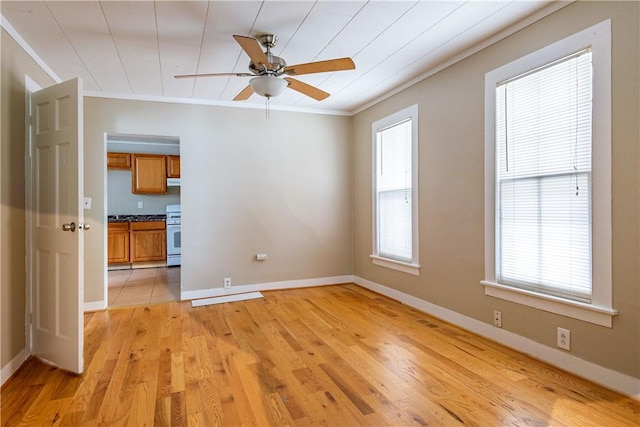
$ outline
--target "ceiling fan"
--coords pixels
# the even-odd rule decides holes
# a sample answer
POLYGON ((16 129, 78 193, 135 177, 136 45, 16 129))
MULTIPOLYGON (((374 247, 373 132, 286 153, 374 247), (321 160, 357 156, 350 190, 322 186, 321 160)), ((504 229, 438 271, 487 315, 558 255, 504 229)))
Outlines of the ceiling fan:
POLYGON ((222 76, 252 77, 249 84, 232 100, 236 101, 247 100, 254 92, 268 99, 279 95, 288 87, 303 94, 319 101, 327 98, 330 94, 316 87, 290 77, 281 77, 282 75, 293 76, 307 74, 355 69, 355 64, 351 58, 343 58, 299 64, 288 66, 285 60, 271 53, 271 49, 277 45, 278 37, 272 34, 259 34, 255 38, 238 35, 233 36, 238 43, 251 59, 249 66, 250 72, 230 73, 214 73, 179 75, 173 76, 178 79, 185 78, 222 76), (263 53, 262 46, 266 49, 263 53))

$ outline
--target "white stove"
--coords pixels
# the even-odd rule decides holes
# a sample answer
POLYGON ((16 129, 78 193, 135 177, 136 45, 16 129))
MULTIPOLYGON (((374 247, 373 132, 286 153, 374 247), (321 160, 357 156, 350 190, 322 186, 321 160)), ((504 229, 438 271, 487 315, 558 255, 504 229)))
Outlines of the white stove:
POLYGON ((166 221, 167 243, 167 266, 176 266, 181 265, 181 207, 180 203, 175 205, 166 205, 166 221))

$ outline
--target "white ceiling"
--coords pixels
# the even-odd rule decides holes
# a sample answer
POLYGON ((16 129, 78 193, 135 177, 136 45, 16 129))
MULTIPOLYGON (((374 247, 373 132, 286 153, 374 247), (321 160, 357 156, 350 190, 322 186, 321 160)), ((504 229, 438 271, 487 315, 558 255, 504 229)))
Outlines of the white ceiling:
MULTIPOLYGON (((177 80, 172 77, 177 74, 228 72, 248 72, 249 58, 231 36, 234 34, 253 36, 257 33, 275 33, 280 39, 272 53, 285 59, 289 65, 341 57, 353 57, 357 70, 307 75, 295 77, 332 94, 326 100, 319 102, 291 90, 271 100, 271 105, 342 112, 354 112, 503 31, 550 6, 553 1, 211 1, 3 1, 0 9, 5 19, 61 80, 82 76, 86 92, 108 96, 141 98, 158 97, 194 99, 198 102, 227 103, 249 83, 246 77, 217 77, 177 80)), ((246 102, 264 106, 264 98, 254 95, 246 102)))

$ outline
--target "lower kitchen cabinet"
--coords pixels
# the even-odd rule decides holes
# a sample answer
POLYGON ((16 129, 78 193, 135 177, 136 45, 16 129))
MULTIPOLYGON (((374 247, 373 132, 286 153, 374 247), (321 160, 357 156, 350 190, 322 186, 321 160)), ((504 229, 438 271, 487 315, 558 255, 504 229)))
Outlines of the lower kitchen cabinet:
POLYGON ((166 225, 164 221, 146 221, 142 222, 124 222, 108 223, 108 265, 158 261, 166 261, 167 255, 166 232, 166 225))
POLYGON ((108 264, 113 264, 130 263, 130 240, 129 225, 126 221, 122 223, 108 223, 108 264))
POLYGON ((130 263, 138 262, 161 261, 165 261, 167 256, 166 231, 166 226, 164 221, 150 221, 146 222, 134 222, 130 223, 130 263))

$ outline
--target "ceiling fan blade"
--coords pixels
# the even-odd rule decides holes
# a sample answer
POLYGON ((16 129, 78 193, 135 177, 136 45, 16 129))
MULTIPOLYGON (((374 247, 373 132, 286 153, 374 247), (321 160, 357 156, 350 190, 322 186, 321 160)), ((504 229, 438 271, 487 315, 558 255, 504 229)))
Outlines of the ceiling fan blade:
POLYGON ((245 72, 241 73, 210 73, 196 74, 178 75, 174 76, 174 78, 179 79, 186 78, 207 77, 226 76, 249 77, 254 75, 250 73, 246 73, 245 72))
POLYGON ((234 39, 239 43, 242 48, 247 54, 255 65, 264 64, 268 68, 270 68, 270 65, 266 55, 262 50, 261 46, 258 40, 254 38, 238 35, 233 35, 234 39))
POLYGON ((238 101, 247 100, 254 92, 254 91, 251 85, 247 85, 237 96, 233 98, 234 101, 238 101))
POLYGON ((299 92, 316 100, 320 101, 325 99, 330 96, 330 94, 321 90, 318 88, 308 84, 292 78, 284 78, 289 84, 289 88, 290 88, 299 92))
POLYGON ((348 58, 343 58, 299 64, 285 67, 284 72, 289 75, 298 75, 325 72, 346 70, 355 69, 355 65, 352 59, 347 57, 348 58))

